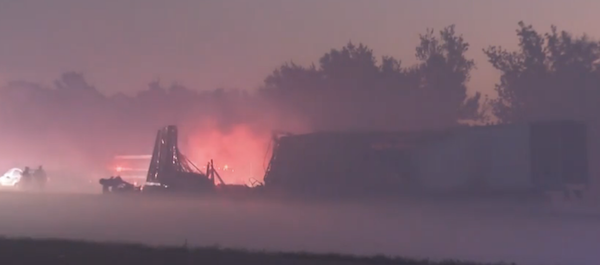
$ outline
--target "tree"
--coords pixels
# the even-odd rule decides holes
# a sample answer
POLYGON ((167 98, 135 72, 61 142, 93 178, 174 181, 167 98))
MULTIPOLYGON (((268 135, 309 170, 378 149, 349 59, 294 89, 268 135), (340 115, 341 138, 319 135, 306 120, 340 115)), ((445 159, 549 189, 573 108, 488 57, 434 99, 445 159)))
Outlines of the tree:
POLYGON ((465 53, 469 50, 469 45, 462 36, 456 34, 454 24, 440 31, 438 38, 432 29, 428 29, 426 34, 420 36, 420 44, 416 49, 416 57, 419 61, 417 69, 420 76, 420 87, 429 101, 425 101, 432 108, 439 119, 439 123, 451 126, 461 120, 484 121, 488 118, 486 113, 482 111, 482 95, 478 92, 472 97, 467 96, 467 84, 470 79, 471 72, 475 67, 475 61, 467 58, 465 53))
POLYGON ((367 46, 361 43, 357 46, 350 42, 339 50, 333 49, 321 57, 319 61, 320 68, 319 69, 324 79, 327 80, 326 87, 330 88, 347 89, 367 89, 372 88, 377 82, 381 72, 372 50, 367 46))
POLYGON ((333 49, 319 58, 319 66, 304 67, 293 63, 285 63, 266 78, 263 92, 272 95, 276 95, 285 102, 285 106, 292 107, 309 118, 317 129, 408 129, 456 126, 460 119, 482 120, 485 116, 481 110, 482 95, 478 94, 468 98, 466 84, 469 80, 470 72, 474 67, 474 61, 465 57, 469 46, 461 36, 457 36, 452 25, 441 31, 438 38, 431 29, 425 35, 420 35, 420 43, 415 53, 420 64, 403 69, 401 61, 389 56, 383 56, 379 65, 371 48, 361 43, 354 45, 351 41, 340 49, 333 49))
POLYGON ((63 73, 59 79, 54 82, 57 89, 60 90, 95 90, 95 88, 88 83, 82 73, 72 71, 63 73))
POLYGON ((554 25, 550 32, 545 34, 538 33, 531 25, 527 25, 523 22, 519 22, 517 32, 519 43, 518 50, 510 51, 497 46, 492 46, 483 50, 491 64, 501 72, 500 82, 496 85, 497 99, 491 100, 492 112, 500 121, 507 123, 546 119, 580 119, 590 121, 595 119, 600 98, 600 46, 598 42, 590 40, 587 36, 575 37, 564 31, 559 33, 554 25))
POLYGON ((70 71, 62 74, 58 80, 54 81, 55 88, 58 92, 55 94, 62 96, 66 103, 75 103, 88 104, 93 101, 96 103, 103 101, 105 98, 96 88, 88 83, 83 74, 78 72, 70 71))
POLYGON ((281 97, 292 91, 320 89, 323 77, 321 71, 318 70, 314 64, 309 67, 304 67, 293 62, 285 63, 276 69, 268 76, 264 80, 264 85, 259 89, 263 96, 272 97, 281 97))
POLYGON ((374 58, 372 50, 363 44, 355 45, 350 42, 340 49, 332 49, 320 58, 318 68, 315 64, 305 67, 292 62, 285 63, 266 78, 262 91, 263 95, 267 95, 274 103, 274 108, 285 110, 284 116, 294 116, 308 119, 314 129, 328 130, 355 127, 360 120, 365 120, 357 111, 365 112, 368 108, 363 106, 367 101, 364 97, 365 91, 374 89, 380 86, 380 69, 374 58))

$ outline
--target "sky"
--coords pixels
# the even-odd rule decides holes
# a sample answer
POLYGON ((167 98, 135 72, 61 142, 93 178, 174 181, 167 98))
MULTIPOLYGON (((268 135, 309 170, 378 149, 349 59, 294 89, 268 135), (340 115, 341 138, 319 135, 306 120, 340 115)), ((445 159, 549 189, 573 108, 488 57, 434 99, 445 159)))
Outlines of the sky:
POLYGON ((405 65, 415 63, 414 50, 418 42, 418 35, 428 28, 439 30, 453 23, 471 45, 469 56, 477 61, 477 68, 469 85, 469 90, 491 93, 499 75, 487 62, 481 50, 490 45, 501 45, 508 48, 516 48, 517 39, 515 33, 518 21, 522 20, 543 32, 547 32, 552 24, 576 34, 586 33, 593 37, 600 37, 599 21, 600 0, 433 0, 427 1, 405 0, 143 0, 98 1, 94 0, 0 0, 0 82, 23 79, 49 84, 64 71, 82 71, 91 83, 107 95, 119 92, 131 94, 145 88, 150 81, 158 79, 165 83, 179 82, 193 89, 235 88, 252 89, 259 87, 266 76, 285 61, 307 64, 318 61, 319 57, 332 48, 340 48, 349 41, 362 42, 372 48, 377 56, 390 55, 402 59, 405 65))

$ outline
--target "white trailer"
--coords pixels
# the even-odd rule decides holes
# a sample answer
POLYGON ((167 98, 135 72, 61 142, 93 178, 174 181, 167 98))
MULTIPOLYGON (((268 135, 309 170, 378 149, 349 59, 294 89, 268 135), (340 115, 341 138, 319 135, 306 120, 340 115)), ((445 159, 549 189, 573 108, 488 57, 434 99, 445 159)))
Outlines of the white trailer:
POLYGON ((569 185, 584 185, 588 184, 587 146, 585 124, 566 122, 540 122, 536 123, 465 128, 452 131, 443 139, 429 143, 415 151, 414 156, 418 169, 419 183, 425 189, 441 191, 461 190, 475 188, 496 191, 525 191, 530 190, 545 191, 562 190, 569 185))
POLYGON ((328 132, 286 136, 276 139, 272 158, 265 176, 265 186, 313 194, 374 194, 412 192, 528 192, 560 191, 573 184, 588 184, 586 125, 571 121, 552 121, 522 124, 470 127, 462 127, 445 130, 420 132, 328 132))

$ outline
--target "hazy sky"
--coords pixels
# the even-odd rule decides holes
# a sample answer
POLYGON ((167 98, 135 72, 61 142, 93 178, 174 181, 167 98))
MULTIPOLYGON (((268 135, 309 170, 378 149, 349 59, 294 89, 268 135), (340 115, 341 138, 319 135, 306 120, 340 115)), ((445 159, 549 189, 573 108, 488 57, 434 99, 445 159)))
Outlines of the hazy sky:
POLYGON ((150 80, 157 78, 167 82, 178 81, 192 88, 205 89, 220 87, 254 88, 260 85, 265 76, 281 63, 290 59, 305 64, 315 61, 329 49, 340 47, 350 40, 367 44, 375 51, 377 56, 392 55, 410 63, 414 62, 414 48, 418 41, 418 35, 430 26, 437 30, 450 24, 456 24, 458 30, 473 45, 470 54, 479 64, 469 88, 491 92, 498 75, 486 62, 481 49, 491 44, 513 47, 516 43, 515 30, 519 19, 532 24, 541 31, 547 31, 552 23, 577 35, 585 32, 594 37, 600 37, 599 21, 600 0, 432 0, 428 1, 388 0, 119 0, 0 0, 0 80, 25 79, 49 83, 65 70, 83 71, 90 81, 106 94, 121 91, 128 93, 144 88, 150 80))

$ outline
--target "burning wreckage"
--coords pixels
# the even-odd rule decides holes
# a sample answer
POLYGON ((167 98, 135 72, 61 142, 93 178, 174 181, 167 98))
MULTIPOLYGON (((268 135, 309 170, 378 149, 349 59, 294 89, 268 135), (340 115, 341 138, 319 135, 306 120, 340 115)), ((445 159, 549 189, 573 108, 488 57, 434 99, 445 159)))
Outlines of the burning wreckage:
POLYGON ((218 179, 221 185, 225 184, 216 170, 212 161, 207 164, 206 172, 203 172, 197 167, 184 155, 179 151, 178 144, 178 131, 176 126, 167 126, 158 131, 153 152, 148 170, 145 184, 142 186, 137 186, 125 181, 119 176, 100 180, 104 193, 142 192, 146 193, 165 192, 205 192, 214 190, 216 186, 215 177, 218 179))
MULTIPOLYGON (((585 124, 572 121, 550 121, 525 124, 462 127, 445 130, 421 132, 326 132, 297 135, 278 135, 273 137, 272 156, 264 177, 264 185, 260 185, 262 191, 313 197, 328 196, 366 197, 377 196, 446 194, 501 195, 541 195, 552 191, 581 196, 588 183, 587 137, 585 124)), ((165 191, 192 191, 203 192, 216 190, 215 175, 222 187, 226 187, 210 161, 205 172, 201 172, 177 149, 177 130, 175 126, 168 126, 159 131, 145 185, 140 189, 116 179, 112 180, 115 184, 107 185, 107 180, 102 180, 106 189, 118 190, 165 191)))

